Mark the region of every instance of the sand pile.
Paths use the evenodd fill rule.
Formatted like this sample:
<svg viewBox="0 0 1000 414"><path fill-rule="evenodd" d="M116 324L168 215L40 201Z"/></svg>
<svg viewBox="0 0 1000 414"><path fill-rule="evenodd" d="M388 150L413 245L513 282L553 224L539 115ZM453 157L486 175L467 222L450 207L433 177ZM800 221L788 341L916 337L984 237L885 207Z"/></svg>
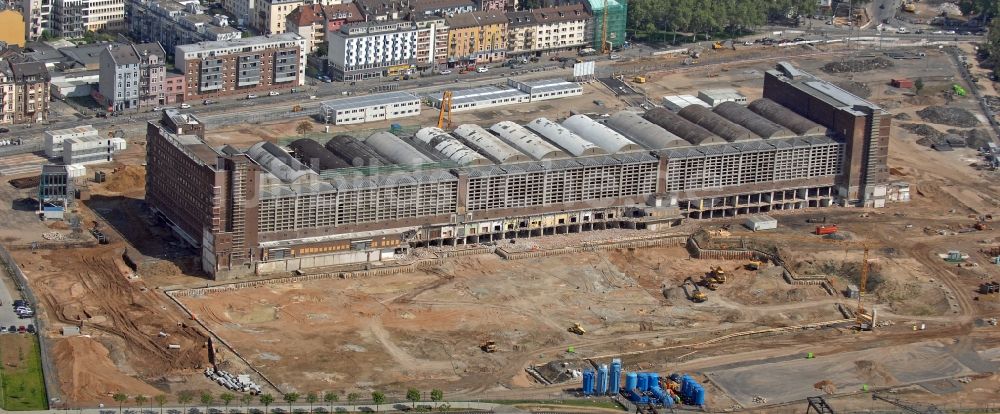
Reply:
<svg viewBox="0 0 1000 414"><path fill-rule="evenodd" d="M107 183L105 187L108 191L119 192L124 192L143 189L145 185L145 170L139 166L129 165L118 171L107 175Z"/></svg>
<svg viewBox="0 0 1000 414"><path fill-rule="evenodd" d="M73 337L56 340L52 350L59 377L60 388L65 400L77 402L109 402L111 393L121 392L131 396L140 394L149 396L160 394L159 390L135 378L123 374L115 365L109 355L109 350L99 342L91 338L83 337Z"/></svg>

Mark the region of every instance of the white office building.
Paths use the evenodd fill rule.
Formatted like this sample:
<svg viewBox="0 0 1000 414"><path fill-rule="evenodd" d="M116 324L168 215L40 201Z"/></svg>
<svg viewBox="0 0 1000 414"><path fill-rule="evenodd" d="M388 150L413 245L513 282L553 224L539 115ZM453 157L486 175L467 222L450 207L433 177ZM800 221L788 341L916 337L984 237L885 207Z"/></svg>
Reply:
<svg viewBox="0 0 1000 414"><path fill-rule="evenodd" d="M371 21L355 23L344 24L339 31L329 33L327 37L328 45L328 54L333 78L340 81L351 81L388 76L395 76L404 74L416 67L418 42L417 37L418 27L411 21Z"/></svg>
<svg viewBox="0 0 1000 414"><path fill-rule="evenodd" d="M118 152L123 151L126 147L126 141L121 138L105 138L98 136L88 136L64 139L63 144L62 158L65 165L84 165L88 164L109 162L113 160L113 155Z"/></svg>

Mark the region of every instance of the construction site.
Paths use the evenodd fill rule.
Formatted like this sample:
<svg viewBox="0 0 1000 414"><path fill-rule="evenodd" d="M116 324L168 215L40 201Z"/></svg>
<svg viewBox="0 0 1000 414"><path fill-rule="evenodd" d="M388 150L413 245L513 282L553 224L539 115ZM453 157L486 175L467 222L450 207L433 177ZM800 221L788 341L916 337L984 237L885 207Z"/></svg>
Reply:
<svg viewBox="0 0 1000 414"><path fill-rule="evenodd" d="M227 390L205 375L206 367L249 376L267 392L385 392L391 401L402 401L407 388L443 390L447 401L514 401L526 411L552 411L543 401L570 400L599 404L612 387L587 392L587 377L618 360L623 385L631 373L659 373L664 391L690 410L699 400L680 390L694 380L708 412L802 413L809 397L820 397L837 411L910 407L987 407L1000 389L998 328L1000 240L992 222L1000 197L992 184L998 176L978 149L996 136L975 99L956 94L954 84L971 90L951 52L927 49L924 59L891 60L891 71L857 53L796 58L783 67L772 61L719 64L693 70L645 73L641 84L628 75L620 80L658 104L662 97L726 88L747 98L744 104L645 110L598 81L582 85L582 96L452 114L450 128L432 107L396 129L390 121L332 127L323 133L289 134L304 118L275 124L212 129L179 112L149 125L150 138L134 136L116 162L87 169L107 172L107 182L86 181L87 199L74 203L74 222L39 222L27 208L0 212L11 226L0 234L36 296L63 408L113 404L112 394L148 395ZM596 172L592 182L612 182L572 200L545 183L566 182L572 168ZM217 183L229 199L217 217L178 213L180 204L213 210L198 186ZM379 190L416 187L413 210L381 208ZM38 190L5 186L0 195L14 205ZM923 78L921 91L891 86L899 77ZM489 189L502 178L506 188L536 188L500 196ZM193 181L157 189L169 175L190 177ZM318 226L290 213L310 207ZM84 231L95 227L109 237L102 245ZM156 150L176 168L157 171ZM373 187L376 198L340 198ZM822 105L843 110L828 124ZM982 95L997 96L990 82L979 82ZM623 74L648 64L623 61ZM841 134L848 116L858 134ZM364 253L361 260L322 259ZM853 62L845 72L827 65ZM947 141L951 152L931 147ZM533 143L520 148L517 135ZM618 399L631 410L630 395Z"/></svg>

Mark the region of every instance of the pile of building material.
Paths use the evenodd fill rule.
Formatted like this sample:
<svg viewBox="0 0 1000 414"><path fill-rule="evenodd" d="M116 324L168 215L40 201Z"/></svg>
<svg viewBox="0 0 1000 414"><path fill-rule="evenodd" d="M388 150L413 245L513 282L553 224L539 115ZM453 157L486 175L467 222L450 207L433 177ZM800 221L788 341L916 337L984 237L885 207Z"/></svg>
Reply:
<svg viewBox="0 0 1000 414"><path fill-rule="evenodd" d="M961 108L948 106L930 106L916 112L925 121L933 123L965 128L975 127L980 125L979 120L969 111Z"/></svg>
<svg viewBox="0 0 1000 414"><path fill-rule="evenodd" d="M828 73L838 73L861 72L891 68L894 64L889 60L881 57L877 57L872 59L847 61L839 61L828 63L821 68Z"/></svg>
<svg viewBox="0 0 1000 414"><path fill-rule="evenodd" d="M250 375L239 375L235 376L223 370L218 370L208 367L205 371L205 376L230 390L249 393L252 395L257 395L261 393L261 387L250 379Z"/></svg>
<svg viewBox="0 0 1000 414"><path fill-rule="evenodd" d="M1000 97L989 95L983 97L985 101L987 106L991 111L996 112L1000 112Z"/></svg>

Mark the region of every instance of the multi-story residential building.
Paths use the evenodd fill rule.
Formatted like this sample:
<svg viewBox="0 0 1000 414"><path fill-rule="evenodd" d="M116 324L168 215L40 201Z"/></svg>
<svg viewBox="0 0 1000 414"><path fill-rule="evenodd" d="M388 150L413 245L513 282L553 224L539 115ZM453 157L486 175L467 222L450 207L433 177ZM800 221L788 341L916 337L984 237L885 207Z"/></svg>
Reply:
<svg viewBox="0 0 1000 414"><path fill-rule="evenodd" d="M50 29L50 20L52 9L51 0L22 0L21 5L21 12L24 16L24 27L27 40L34 41L41 37L44 30Z"/></svg>
<svg viewBox="0 0 1000 414"><path fill-rule="evenodd" d="M512 0L476 0L477 6L479 10L486 11L512 11L516 10L516 1Z"/></svg>
<svg viewBox="0 0 1000 414"><path fill-rule="evenodd" d="M183 102L186 88L184 74L170 72L165 75L164 84L166 104L171 105Z"/></svg>
<svg viewBox="0 0 1000 414"><path fill-rule="evenodd" d="M176 46L175 65L185 77L185 101L233 95L250 94L288 89L305 84L305 39L293 32L276 35L251 37L225 42L206 42Z"/></svg>
<svg viewBox="0 0 1000 414"><path fill-rule="evenodd" d="M285 24L287 16L293 11L304 4L304 0L256 0L256 13L253 26L262 33L267 34L277 34L286 32L286 28Z"/></svg>
<svg viewBox="0 0 1000 414"><path fill-rule="evenodd" d="M13 124L41 122L48 119L48 115L50 95L50 75L43 62L29 61L19 55L7 59L11 70L14 86L13 115Z"/></svg>
<svg viewBox="0 0 1000 414"><path fill-rule="evenodd" d="M84 36L83 14L84 0L54 0L52 4L50 24L53 34L66 38L78 38Z"/></svg>
<svg viewBox="0 0 1000 414"><path fill-rule="evenodd" d="M0 11L0 41L4 42L9 46L17 46L24 47L26 38L23 26L24 22L24 17L20 11L8 8Z"/></svg>
<svg viewBox="0 0 1000 414"><path fill-rule="evenodd" d="M125 29L125 0L84 0L81 14L83 27L85 31L91 31L95 32L103 30L112 31L120 31Z"/></svg>
<svg viewBox="0 0 1000 414"><path fill-rule="evenodd" d="M505 13L508 19L508 55L516 55L531 52L537 30L534 15L530 10Z"/></svg>
<svg viewBox="0 0 1000 414"><path fill-rule="evenodd" d="M412 69L416 65L417 28L413 21L370 21L359 23L344 24L339 32L328 33L328 53L333 79L349 81L397 75Z"/></svg>
<svg viewBox="0 0 1000 414"><path fill-rule="evenodd" d="M101 55L99 82L99 90L102 103L112 111L120 111L166 104L165 75L166 52L158 43L146 43L144 44L121 44L109 46Z"/></svg>
<svg viewBox="0 0 1000 414"><path fill-rule="evenodd" d="M134 38L144 42L158 42L171 55L177 45L203 42L226 41L239 39L242 35L240 31L230 26L229 18L224 15L207 16L197 3L182 4L174 0L127 0L126 7L128 33Z"/></svg>
<svg viewBox="0 0 1000 414"><path fill-rule="evenodd" d="M478 11L478 12L458 14L450 16L445 20L449 27L448 56L449 62L466 63L487 63L501 61L506 59L508 19L504 13L497 11Z"/></svg>
<svg viewBox="0 0 1000 414"><path fill-rule="evenodd" d="M359 22L365 20L355 2L325 6L317 3L300 6L286 17L286 32L297 33L307 41L307 52L312 53L326 42L327 32L334 32L339 31L341 26L346 23Z"/></svg>
<svg viewBox="0 0 1000 414"><path fill-rule="evenodd" d="M554 51L574 49L586 44L586 33L587 23L591 17L583 4L571 4L532 10L536 33L530 45L530 51Z"/></svg>
<svg viewBox="0 0 1000 414"><path fill-rule="evenodd" d="M237 26L247 26L252 25L255 21L255 17L256 7L255 0L222 0L222 4L223 8L235 17Z"/></svg>
<svg viewBox="0 0 1000 414"><path fill-rule="evenodd" d="M448 38L449 28L444 17L432 15L427 15L423 16L415 16L414 20L418 29L417 38L417 46L416 50L418 67L438 65L443 65L447 63L448 51Z"/></svg>
<svg viewBox="0 0 1000 414"><path fill-rule="evenodd" d="M16 95L13 72L8 64L4 61L0 61L0 98L2 98L2 104L0 104L0 124L10 124L14 123L16 106L15 103Z"/></svg>
<svg viewBox="0 0 1000 414"><path fill-rule="evenodd" d="M403 20L407 19L410 14L409 6L411 2L404 0L355 0L359 8L366 21Z"/></svg>

